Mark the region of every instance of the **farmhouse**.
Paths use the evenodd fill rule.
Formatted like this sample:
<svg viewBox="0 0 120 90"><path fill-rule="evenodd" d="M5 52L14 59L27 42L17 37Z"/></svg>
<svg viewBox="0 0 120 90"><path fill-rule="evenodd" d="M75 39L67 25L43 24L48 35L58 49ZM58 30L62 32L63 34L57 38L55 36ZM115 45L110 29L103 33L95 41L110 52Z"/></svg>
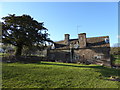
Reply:
<svg viewBox="0 0 120 90"><path fill-rule="evenodd" d="M80 33L79 35L78 33L78 38L76 39L70 39L70 35L69 34L65 34L65 39L61 41L55 42L54 42L49 50L48 49L47 55L49 60L64 62L76 62L88 64L96 64L108 66L111 66L110 51L110 49L109 36L96 37L86 38L86 33Z"/></svg>

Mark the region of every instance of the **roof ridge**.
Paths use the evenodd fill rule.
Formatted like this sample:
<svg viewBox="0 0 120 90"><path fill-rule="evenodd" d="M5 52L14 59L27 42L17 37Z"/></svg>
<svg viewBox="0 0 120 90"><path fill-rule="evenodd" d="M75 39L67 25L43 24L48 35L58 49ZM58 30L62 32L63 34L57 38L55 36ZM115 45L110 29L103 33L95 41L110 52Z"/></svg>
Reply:
<svg viewBox="0 0 120 90"><path fill-rule="evenodd" d="M103 38L108 37L110 36L99 36L97 37L86 37L86 39L99 38ZM58 42L64 42L66 40L62 40L58 41L53 41L57 43ZM75 39L68 39L71 40L78 40L78 38L73 38Z"/></svg>
<svg viewBox="0 0 120 90"><path fill-rule="evenodd" d="M110 36L100 36L96 37L86 37L89 38L99 38L108 37Z"/></svg>

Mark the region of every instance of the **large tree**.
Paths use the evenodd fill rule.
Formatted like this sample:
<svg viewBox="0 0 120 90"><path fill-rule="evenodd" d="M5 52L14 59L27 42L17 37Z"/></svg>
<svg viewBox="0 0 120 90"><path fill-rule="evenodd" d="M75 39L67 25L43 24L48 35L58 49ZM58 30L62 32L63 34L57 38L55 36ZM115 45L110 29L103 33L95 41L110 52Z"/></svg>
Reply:
<svg viewBox="0 0 120 90"><path fill-rule="evenodd" d="M11 15L10 13L9 15L2 18L3 19L2 26L2 42L5 43L11 44L17 47L16 50L15 56L16 54L16 56L20 56L22 52L23 46L33 47L31 46L35 45L39 46L42 45L46 40L47 42L48 33L46 33L47 30L48 29L43 26L43 22L40 23L35 20L29 15L16 16L15 14Z"/></svg>

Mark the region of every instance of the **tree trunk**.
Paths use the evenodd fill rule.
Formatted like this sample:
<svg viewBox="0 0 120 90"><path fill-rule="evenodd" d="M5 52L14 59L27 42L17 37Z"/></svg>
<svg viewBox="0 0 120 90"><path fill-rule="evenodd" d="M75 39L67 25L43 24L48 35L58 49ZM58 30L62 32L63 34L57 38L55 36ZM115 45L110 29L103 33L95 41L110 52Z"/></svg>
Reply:
<svg viewBox="0 0 120 90"><path fill-rule="evenodd" d="M23 47L23 45L18 45L16 51L15 56L18 56L16 57L21 56Z"/></svg>

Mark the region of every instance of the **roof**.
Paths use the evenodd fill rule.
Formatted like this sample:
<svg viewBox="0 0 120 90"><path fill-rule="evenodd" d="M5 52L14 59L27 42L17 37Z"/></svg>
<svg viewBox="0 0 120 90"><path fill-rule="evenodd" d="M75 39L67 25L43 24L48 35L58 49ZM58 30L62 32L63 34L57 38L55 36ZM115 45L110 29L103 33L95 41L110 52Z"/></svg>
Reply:
<svg viewBox="0 0 120 90"><path fill-rule="evenodd" d="M103 36L101 37L97 37L87 38L87 46L90 47L110 47L110 44L105 42L105 38L109 38L109 36Z"/></svg>
<svg viewBox="0 0 120 90"><path fill-rule="evenodd" d="M109 40L109 36L102 36L100 37L96 37L86 38L86 46L87 44L86 48L89 47L87 48L94 47L110 47L110 43L106 43L105 40L105 38L108 38ZM54 43L56 47L56 48L63 49L71 47L70 46L65 44L65 41L63 40L55 42ZM69 42L70 44L74 44L79 43L78 40L79 39L70 39Z"/></svg>

